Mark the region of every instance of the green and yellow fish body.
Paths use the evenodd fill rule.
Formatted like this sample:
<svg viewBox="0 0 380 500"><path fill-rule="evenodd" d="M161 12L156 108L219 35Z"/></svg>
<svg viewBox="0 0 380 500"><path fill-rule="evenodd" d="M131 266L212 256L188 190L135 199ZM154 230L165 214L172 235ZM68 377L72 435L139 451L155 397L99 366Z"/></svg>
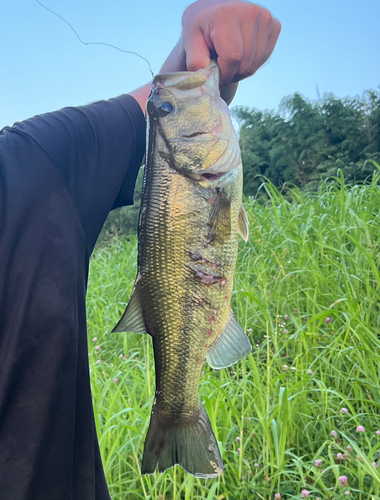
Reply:
<svg viewBox="0 0 380 500"><path fill-rule="evenodd" d="M251 347L248 339L235 320L230 306L238 243L238 233L248 239L248 223L242 203L242 169L238 141L229 116L228 108L220 98L218 84L220 71L214 62L204 70L155 76L147 106L148 128L147 153L139 226L138 274L130 301L124 315L113 331L148 332L153 338L156 372L156 393L142 461L142 473L153 473L157 465L161 472L177 463L197 477L215 477L221 474L223 466L216 440L207 415L199 400L198 389L202 366L206 357L212 368L223 368L231 365L249 353Z"/></svg>

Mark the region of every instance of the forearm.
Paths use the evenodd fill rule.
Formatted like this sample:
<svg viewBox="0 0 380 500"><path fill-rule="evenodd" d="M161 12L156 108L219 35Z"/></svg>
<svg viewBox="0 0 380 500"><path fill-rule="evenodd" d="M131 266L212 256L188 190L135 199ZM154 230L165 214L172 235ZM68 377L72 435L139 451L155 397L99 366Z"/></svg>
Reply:
<svg viewBox="0 0 380 500"><path fill-rule="evenodd" d="M150 91L150 83L147 84L129 93L132 97L134 97L140 106L145 116L146 112L146 104Z"/></svg>

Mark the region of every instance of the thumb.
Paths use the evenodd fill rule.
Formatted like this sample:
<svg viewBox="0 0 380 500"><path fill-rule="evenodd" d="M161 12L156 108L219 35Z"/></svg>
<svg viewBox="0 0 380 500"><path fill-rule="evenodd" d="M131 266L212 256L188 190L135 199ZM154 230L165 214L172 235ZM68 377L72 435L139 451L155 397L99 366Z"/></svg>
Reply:
<svg viewBox="0 0 380 500"><path fill-rule="evenodd" d="M204 36L202 31L198 29L188 38L188 41L184 40L184 48L186 55L186 65L188 71L197 71L205 68L209 65L211 58L210 50L205 41Z"/></svg>

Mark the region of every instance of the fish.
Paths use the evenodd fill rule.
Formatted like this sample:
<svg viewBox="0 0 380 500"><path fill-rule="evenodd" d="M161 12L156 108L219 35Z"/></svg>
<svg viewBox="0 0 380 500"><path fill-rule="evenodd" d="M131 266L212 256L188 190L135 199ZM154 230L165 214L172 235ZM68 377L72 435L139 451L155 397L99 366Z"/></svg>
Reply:
<svg viewBox="0 0 380 500"><path fill-rule="evenodd" d="M152 337L155 363L156 390L142 459L141 474L152 474L157 467L162 472L178 463L188 473L200 478L217 478L223 472L223 462L209 418L201 403L198 392L202 367L206 358L211 368L218 369L230 366L251 353L250 341L235 319L230 305L238 250L238 234L248 241L248 219L242 203L242 165L239 144L226 103L220 98L218 65L213 60L208 67L199 71L158 74L153 79L147 105L147 146L138 232L138 270L131 297L124 313L112 332L134 332L147 333Z"/></svg>

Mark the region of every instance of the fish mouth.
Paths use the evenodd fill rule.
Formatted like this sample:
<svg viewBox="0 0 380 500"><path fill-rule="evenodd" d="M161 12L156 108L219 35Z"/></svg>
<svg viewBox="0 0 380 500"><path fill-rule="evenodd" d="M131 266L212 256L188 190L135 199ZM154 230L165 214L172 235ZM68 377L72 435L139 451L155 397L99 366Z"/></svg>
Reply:
<svg viewBox="0 0 380 500"><path fill-rule="evenodd" d="M229 172L223 172L213 173L207 172L203 174L201 174L201 177L205 178L205 179L213 181L213 180L217 180L219 179L228 173Z"/></svg>
<svg viewBox="0 0 380 500"><path fill-rule="evenodd" d="M210 133L211 132L195 132L193 133L192 133L188 135L182 135L183 138L192 138L196 137Z"/></svg>
<svg viewBox="0 0 380 500"><path fill-rule="evenodd" d="M199 137L200 136L210 134L216 136L220 132L222 125L221 121L220 121L210 130L201 131L197 131L187 135L182 135L181 137L186 139L191 138Z"/></svg>

